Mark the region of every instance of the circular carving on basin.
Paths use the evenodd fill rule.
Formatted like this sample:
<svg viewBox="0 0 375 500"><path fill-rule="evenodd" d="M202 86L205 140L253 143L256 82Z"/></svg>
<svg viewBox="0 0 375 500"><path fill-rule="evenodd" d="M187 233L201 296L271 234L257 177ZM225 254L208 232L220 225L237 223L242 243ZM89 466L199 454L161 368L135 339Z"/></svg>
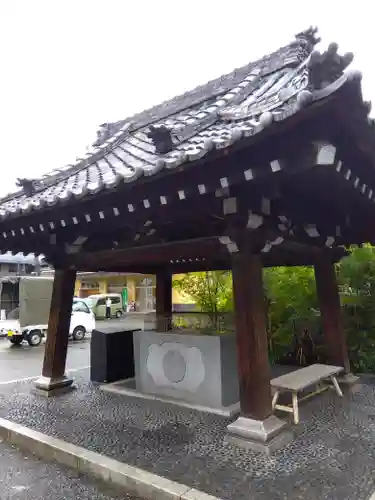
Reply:
<svg viewBox="0 0 375 500"><path fill-rule="evenodd" d="M178 383L182 381L185 377L186 373L186 362L184 358L178 351L174 350L170 350L163 356L163 369L165 376L170 382L174 383Z"/></svg>

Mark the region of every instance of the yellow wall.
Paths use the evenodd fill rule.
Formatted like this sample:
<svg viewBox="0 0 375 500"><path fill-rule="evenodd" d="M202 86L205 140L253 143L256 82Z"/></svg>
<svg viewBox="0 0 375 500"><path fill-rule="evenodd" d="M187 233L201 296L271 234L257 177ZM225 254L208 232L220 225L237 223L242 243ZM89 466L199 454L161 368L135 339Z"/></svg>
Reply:
<svg viewBox="0 0 375 500"><path fill-rule="evenodd" d="M172 303L175 304L189 304L194 303L193 299L187 294L181 291L174 288L172 290ZM181 274L177 274L173 276L173 280L178 280L182 278L184 276Z"/></svg>
<svg viewBox="0 0 375 500"><path fill-rule="evenodd" d="M135 302L136 300L136 282L135 277L130 276L128 277L127 278L127 282L128 298L128 302Z"/></svg>
<svg viewBox="0 0 375 500"><path fill-rule="evenodd" d="M78 297L80 293L81 284L81 280L79 279L77 279L75 283L75 287L74 294L77 298Z"/></svg>
<svg viewBox="0 0 375 500"><path fill-rule="evenodd" d="M99 292L100 294L104 294L108 293L108 277L104 278L99 280Z"/></svg>

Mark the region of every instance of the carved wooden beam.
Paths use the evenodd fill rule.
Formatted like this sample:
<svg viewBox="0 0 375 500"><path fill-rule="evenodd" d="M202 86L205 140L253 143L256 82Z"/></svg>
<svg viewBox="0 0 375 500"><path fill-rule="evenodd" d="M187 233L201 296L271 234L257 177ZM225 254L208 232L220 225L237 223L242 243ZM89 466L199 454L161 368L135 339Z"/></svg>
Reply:
<svg viewBox="0 0 375 500"><path fill-rule="evenodd" d="M3 230L0 234L0 240L13 237L12 230L19 237L27 237L35 233L42 234L49 231L70 228L74 231L79 226L96 225L102 229L121 220L126 224L131 224L136 214L157 209L165 205L166 211L170 210L170 205L177 201L184 203L188 200L195 200L210 193L226 192L238 184L251 185L269 178L271 183L274 176L310 167L322 156L320 144L301 142L296 140L292 151L284 142L274 142L270 150L260 148L249 151L244 150L227 157L215 160L215 164L202 166L199 172L188 168L165 176L161 179L144 179L130 189L125 186L107 195L104 191L100 196L80 202L76 200L70 200L69 203L46 210L40 210L26 214L13 220L4 221Z"/></svg>
<svg viewBox="0 0 375 500"><path fill-rule="evenodd" d="M156 245L111 250L89 253L81 253L71 256L70 262L75 265L78 269L83 269L87 266L92 267L109 266L133 265L137 263L148 265L154 265L183 259L204 258L211 258L216 255L220 250L220 245L217 238L198 238L200 239L173 242Z"/></svg>

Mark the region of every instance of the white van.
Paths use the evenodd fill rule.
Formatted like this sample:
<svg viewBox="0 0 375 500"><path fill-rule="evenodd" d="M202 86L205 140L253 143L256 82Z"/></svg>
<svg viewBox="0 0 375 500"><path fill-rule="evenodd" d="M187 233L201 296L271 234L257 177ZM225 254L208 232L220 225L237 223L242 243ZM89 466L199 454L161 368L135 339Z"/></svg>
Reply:
<svg viewBox="0 0 375 500"><path fill-rule="evenodd" d="M42 338L46 336L48 327L47 324L35 324L21 327L19 317L17 319L17 311L15 310L12 315L16 318L14 319L9 319L1 322L1 329L2 333L7 335L8 340L13 344L20 344L24 341L28 342L30 346L38 346L42 342ZM81 340L85 337L86 333L91 333L95 328L95 317L93 313L85 302L86 301L75 298L73 302L69 334L74 340Z"/></svg>

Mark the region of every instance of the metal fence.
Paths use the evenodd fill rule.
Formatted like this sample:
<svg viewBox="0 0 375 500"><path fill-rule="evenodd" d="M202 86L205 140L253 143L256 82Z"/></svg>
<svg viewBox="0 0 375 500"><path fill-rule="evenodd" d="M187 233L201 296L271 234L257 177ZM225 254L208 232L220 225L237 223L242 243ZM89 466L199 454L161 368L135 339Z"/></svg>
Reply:
<svg viewBox="0 0 375 500"><path fill-rule="evenodd" d="M232 313L218 313L214 314L197 312L175 312L172 316L172 328L188 332L194 330L202 333L203 334L221 334L232 333L235 331L234 322L234 317Z"/></svg>

